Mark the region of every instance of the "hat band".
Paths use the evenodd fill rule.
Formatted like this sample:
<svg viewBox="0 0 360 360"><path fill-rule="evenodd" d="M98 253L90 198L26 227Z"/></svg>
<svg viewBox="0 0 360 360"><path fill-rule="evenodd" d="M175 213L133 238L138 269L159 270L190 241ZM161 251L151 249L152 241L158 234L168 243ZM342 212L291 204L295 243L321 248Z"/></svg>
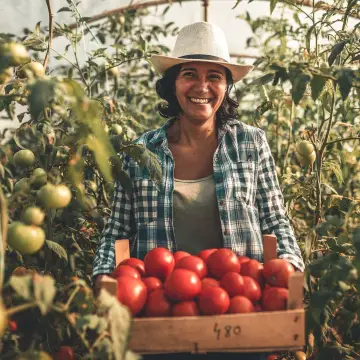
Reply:
<svg viewBox="0 0 360 360"><path fill-rule="evenodd" d="M228 62L228 61L222 58L210 55L198 54L195 54L191 55L187 55L178 57L183 59L206 60L210 60L215 61Z"/></svg>

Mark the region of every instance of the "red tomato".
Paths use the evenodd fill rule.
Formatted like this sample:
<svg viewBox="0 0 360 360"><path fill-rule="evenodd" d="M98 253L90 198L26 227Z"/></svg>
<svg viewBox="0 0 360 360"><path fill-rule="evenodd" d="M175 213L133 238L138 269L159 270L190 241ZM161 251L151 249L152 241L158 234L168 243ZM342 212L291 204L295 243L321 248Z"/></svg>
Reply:
<svg viewBox="0 0 360 360"><path fill-rule="evenodd" d="M193 272L189 270L185 269L175 269L168 277L164 284L165 292L168 297L173 300L180 301L191 300L199 294L201 290L201 282L198 276Z"/></svg>
<svg viewBox="0 0 360 360"><path fill-rule="evenodd" d="M263 275L265 280L269 285L274 286L283 287L288 288L289 279L291 275L295 271L293 266L285 260L281 259L273 259L264 264Z"/></svg>
<svg viewBox="0 0 360 360"><path fill-rule="evenodd" d="M75 359L75 355L73 350L72 347L68 346L60 346L59 350L55 353L55 360L73 360Z"/></svg>
<svg viewBox="0 0 360 360"><path fill-rule="evenodd" d="M259 312L263 311L262 306L259 304L255 304L255 312Z"/></svg>
<svg viewBox="0 0 360 360"><path fill-rule="evenodd" d="M260 286L262 286L264 282L263 277L263 270L264 266L259 261L252 259L242 264L241 265L240 274L244 276L249 276L251 277L258 282Z"/></svg>
<svg viewBox="0 0 360 360"><path fill-rule="evenodd" d="M276 287L272 287L265 290L264 291L262 299L262 306L264 311L269 311L286 310L287 306L288 296L288 290L285 288Z"/></svg>
<svg viewBox="0 0 360 360"><path fill-rule="evenodd" d="M206 263L207 263L209 273L216 278L220 279L228 272L235 272L240 273L240 264L237 256L234 252L229 249L225 248L221 248L211 254L208 258Z"/></svg>
<svg viewBox="0 0 360 360"><path fill-rule="evenodd" d="M204 278L207 274L208 272L206 264L200 257L191 255L191 256L184 257L177 262L175 266L175 269L180 268L187 269L191 271L192 271L198 275L200 279Z"/></svg>
<svg viewBox="0 0 360 360"><path fill-rule="evenodd" d="M245 290L244 287L244 282L243 277L239 274L235 272L229 272L224 275L220 281L220 286L227 291L227 292L230 297L231 298L237 295L243 295Z"/></svg>
<svg viewBox="0 0 360 360"><path fill-rule="evenodd" d="M228 313L246 313L255 312L255 308L252 302L247 298L243 296L234 296L230 301L230 307L229 305Z"/></svg>
<svg viewBox="0 0 360 360"><path fill-rule="evenodd" d="M267 360L278 360L280 359L279 355L273 354L269 355L268 355L266 359Z"/></svg>
<svg viewBox="0 0 360 360"><path fill-rule="evenodd" d="M201 280L202 288L204 288L206 286L218 286L218 287L220 286L220 282L217 280L213 278L209 277L206 277Z"/></svg>
<svg viewBox="0 0 360 360"><path fill-rule="evenodd" d="M184 257L192 255L190 253L183 251L177 251L172 255L174 256L175 264L181 259Z"/></svg>
<svg viewBox="0 0 360 360"><path fill-rule="evenodd" d="M210 249L206 249L201 251L196 255L202 259L206 262L208 257L214 252L218 250L217 248L214 248Z"/></svg>
<svg viewBox="0 0 360 360"><path fill-rule="evenodd" d="M172 310L172 315L175 316L198 316L199 312L197 304L195 301L183 301L173 305Z"/></svg>
<svg viewBox="0 0 360 360"><path fill-rule="evenodd" d="M255 302L261 299L261 288L259 284L252 278L248 276L243 276L244 286L244 293L243 295L253 302Z"/></svg>
<svg viewBox="0 0 360 360"><path fill-rule="evenodd" d="M198 297L198 303L199 309L202 314L209 315L223 314L227 312L230 304L230 299L226 291L220 287L212 286L204 287Z"/></svg>
<svg viewBox="0 0 360 360"><path fill-rule="evenodd" d="M238 256L238 258L241 266L243 263L249 262L247 261L250 261L250 258L246 256Z"/></svg>
<svg viewBox="0 0 360 360"><path fill-rule="evenodd" d="M143 261L139 259L135 258L126 258L128 259L124 259L119 265L126 265L130 266L134 268L139 272L140 276L144 276L145 274L145 266Z"/></svg>
<svg viewBox="0 0 360 360"><path fill-rule="evenodd" d="M163 287L163 284L160 279L159 279L155 277L146 277L148 278L143 278L142 280L145 285L147 289L148 294L149 293L155 290L164 288Z"/></svg>
<svg viewBox="0 0 360 360"><path fill-rule="evenodd" d="M168 298L165 295L165 291L162 289L158 289L151 292L148 296L148 298L145 307L145 315L149 317L164 317L169 316L171 315L171 311L172 305Z"/></svg>
<svg viewBox="0 0 360 360"><path fill-rule="evenodd" d="M141 279L140 273L133 267L132 267L128 265L118 265L111 275L111 277L115 278L115 279L121 276L128 276L132 277L136 279Z"/></svg>
<svg viewBox="0 0 360 360"><path fill-rule="evenodd" d="M11 332L16 332L17 328L17 324L16 321L12 320L11 319L8 323L8 326Z"/></svg>
<svg viewBox="0 0 360 360"><path fill-rule="evenodd" d="M144 259L145 269L147 275L157 277L163 280L172 272L174 268L175 262L174 258L172 254L168 249L159 247L160 248L155 248L151 250L146 254Z"/></svg>
<svg viewBox="0 0 360 360"><path fill-rule="evenodd" d="M118 294L117 292L119 302L128 307L133 316L139 313L145 304L147 297L147 289L143 282L139 279L134 278L129 276L122 276L117 279Z"/></svg>

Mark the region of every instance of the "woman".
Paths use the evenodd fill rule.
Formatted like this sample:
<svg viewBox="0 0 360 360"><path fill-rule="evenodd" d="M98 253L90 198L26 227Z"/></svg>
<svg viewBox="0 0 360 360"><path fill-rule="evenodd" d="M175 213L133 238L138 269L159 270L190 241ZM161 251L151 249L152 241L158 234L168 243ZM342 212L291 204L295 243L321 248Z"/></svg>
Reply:
<svg viewBox="0 0 360 360"><path fill-rule="evenodd" d="M231 64L227 43L223 33L217 26L200 21L185 27L180 31L171 57L157 55L152 57L152 64L164 75L157 83L157 93L167 102L167 106L159 106L160 114L171 119L159 129L145 133L135 142L143 145L158 156L162 166L163 180L159 187L150 179L148 171L141 168L127 156L123 157L124 167L132 180L133 193L128 195L118 183L116 187L113 210L108 222L95 257L93 274L97 284L104 274L110 274L115 267L114 252L114 242L119 239L121 258L132 257L143 258L148 251L155 247L168 247L171 251L182 250L195 254L205 248L226 247L240 254L262 261L263 255L262 234L274 233L278 239L278 257L285 259L302 272L304 266L300 251L283 207L283 200L276 174L273 158L263 131L236 120L236 102L229 97L232 84L242 79L251 71L252 66ZM250 355L246 355L245 359L251 359Z"/></svg>

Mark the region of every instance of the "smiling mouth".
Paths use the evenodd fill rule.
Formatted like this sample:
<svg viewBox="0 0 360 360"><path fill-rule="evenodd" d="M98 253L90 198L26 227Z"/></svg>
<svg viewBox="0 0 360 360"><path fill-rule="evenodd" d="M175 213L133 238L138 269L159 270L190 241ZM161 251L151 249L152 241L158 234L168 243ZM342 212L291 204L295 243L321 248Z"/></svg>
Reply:
<svg viewBox="0 0 360 360"><path fill-rule="evenodd" d="M210 103L211 99L207 98L201 98L189 97L189 99L192 103L201 104L206 104Z"/></svg>

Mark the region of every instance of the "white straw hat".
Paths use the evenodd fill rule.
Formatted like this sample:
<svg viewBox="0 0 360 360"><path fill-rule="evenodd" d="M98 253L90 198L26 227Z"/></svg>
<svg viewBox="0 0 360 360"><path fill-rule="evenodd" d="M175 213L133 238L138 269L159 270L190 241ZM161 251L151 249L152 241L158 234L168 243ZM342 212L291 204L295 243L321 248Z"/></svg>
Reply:
<svg viewBox="0 0 360 360"><path fill-rule="evenodd" d="M234 83L245 77L254 67L250 65L241 65L230 62L230 58L227 41L223 31L216 25L206 22L196 22L181 29L179 33L171 56L155 55L151 56L151 61L154 66L160 73L164 73L167 69L175 65L183 63L197 61L204 62L217 63L227 68L231 71Z"/></svg>

